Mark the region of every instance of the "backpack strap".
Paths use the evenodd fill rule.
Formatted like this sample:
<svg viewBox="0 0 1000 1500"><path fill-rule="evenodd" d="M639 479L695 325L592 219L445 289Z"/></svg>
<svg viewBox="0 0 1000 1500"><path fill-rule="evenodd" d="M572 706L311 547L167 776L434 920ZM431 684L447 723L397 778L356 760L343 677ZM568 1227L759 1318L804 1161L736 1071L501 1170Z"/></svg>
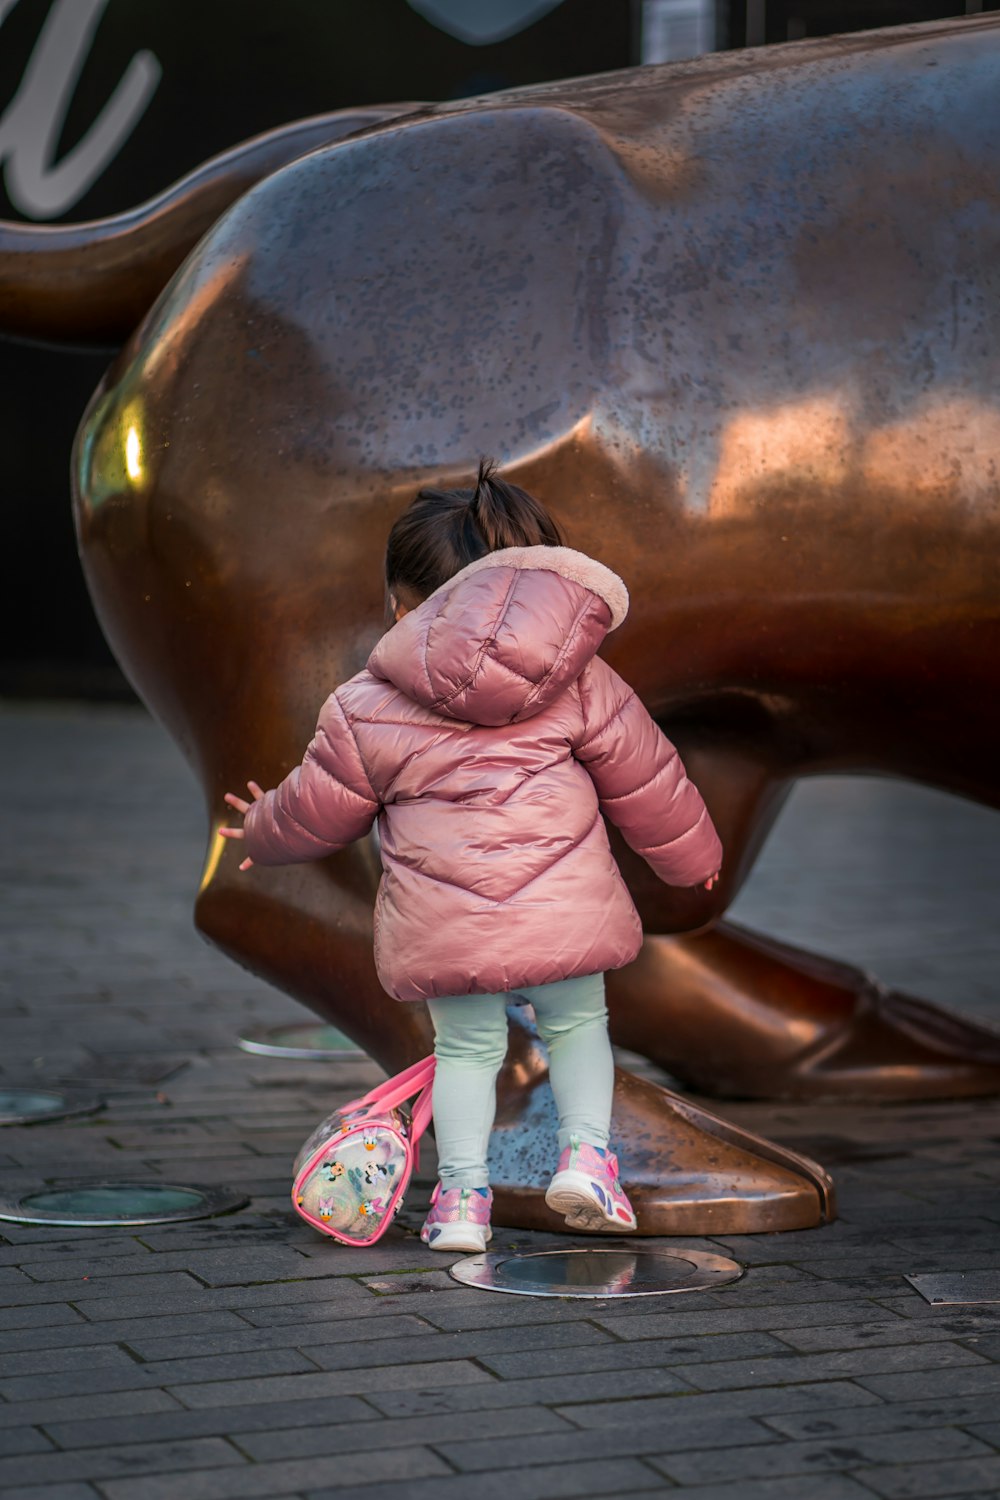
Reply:
<svg viewBox="0 0 1000 1500"><path fill-rule="evenodd" d="M432 1116L433 1090L433 1078L424 1088L415 1101L411 1118L410 1136L414 1149L430 1123Z"/></svg>
<svg viewBox="0 0 1000 1500"><path fill-rule="evenodd" d="M410 1125L410 1139L415 1169L419 1169L420 1153L420 1141L432 1118L433 1092L433 1071L431 1077L414 1102Z"/></svg>
<svg viewBox="0 0 1000 1500"><path fill-rule="evenodd" d="M339 1107L341 1113L347 1113L366 1108L388 1110L398 1107L417 1094L430 1093L429 1085L433 1082L435 1067L434 1055L429 1055L402 1072L382 1082L364 1096Z"/></svg>

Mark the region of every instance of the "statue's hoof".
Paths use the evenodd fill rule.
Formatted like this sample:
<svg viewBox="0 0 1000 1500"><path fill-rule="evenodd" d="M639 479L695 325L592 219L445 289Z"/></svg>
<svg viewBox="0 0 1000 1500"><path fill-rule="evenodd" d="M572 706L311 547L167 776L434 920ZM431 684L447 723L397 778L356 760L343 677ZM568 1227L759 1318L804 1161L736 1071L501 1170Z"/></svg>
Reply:
<svg viewBox="0 0 1000 1500"><path fill-rule="evenodd" d="M897 1100L943 1099L1000 1093L1000 1034L929 1003L871 982L856 997L853 1010L841 1028L795 1060L760 1097L806 1100L836 1099Z"/></svg>
<svg viewBox="0 0 1000 1500"><path fill-rule="evenodd" d="M655 1084L617 1069L611 1142L618 1155L622 1182L635 1208L639 1235L706 1235L764 1232L809 1228L835 1217L833 1184L822 1168L807 1158L736 1127ZM493 1220L498 1225L549 1231L567 1231L565 1221L546 1206L543 1194L555 1168L555 1111L546 1075L527 1077L518 1068L508 1080L491 1145L490 1170L494 1193Z"/></svg>
<svg viewBox="0 0 1000 1500"><path fill-rule="evenodd" d="M718 1097L806 1102L837 1101L898 1102L982 1096L1000 1093L1000 1034L925 1001L884 987L869 979L849 996L845 993L842 1020L828 1024L817 1038L794 1055L768 1059L754 1054L740 1036L740 1016L734 1013L725 1051L719 1047L719 1032L715 1034L716 1053L710 1059L687 1057L682 1064L660 1057L655 1041L640 1050L696 1091Z"/></svg>
<svg viewBox="0 0 1000 1500"><path fill-rule="evenodd" d="M723 1097L805 1101L834 1100L899 1101L1000 1094L1000 1034L929 1003L888 989L858 968L722 922L708 934L674 939L648 937L637 965L608 977L612 1036L617 1043L649 1059L695 1091Z"/></svg>

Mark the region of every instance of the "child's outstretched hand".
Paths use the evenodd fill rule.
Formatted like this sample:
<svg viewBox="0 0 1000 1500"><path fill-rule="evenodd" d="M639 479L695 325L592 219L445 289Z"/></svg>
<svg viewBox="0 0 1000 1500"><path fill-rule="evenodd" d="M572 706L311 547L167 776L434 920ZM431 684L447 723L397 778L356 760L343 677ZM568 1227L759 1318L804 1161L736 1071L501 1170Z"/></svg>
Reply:
<svg viewBox="0 0 1000 1500"><path fill-rule="evenodd" d="M717 871L704 882L704 888L709 891L719 882L721 872Z"/></svg>
<svg viewBox="0 0 1000 1500"><path fill-rule="evenodd" d="M225 793L224 801L244 816L249 811L250 803L232 793ZM246 836L243 827L236 828L223 827L218 830L223 838L241 840ZM263 799L265 793L257 783L251 780L246 783L255 802ZM239 869L245 871L252 867L253 863L252 859L248 857L241 862Z"/></svg>

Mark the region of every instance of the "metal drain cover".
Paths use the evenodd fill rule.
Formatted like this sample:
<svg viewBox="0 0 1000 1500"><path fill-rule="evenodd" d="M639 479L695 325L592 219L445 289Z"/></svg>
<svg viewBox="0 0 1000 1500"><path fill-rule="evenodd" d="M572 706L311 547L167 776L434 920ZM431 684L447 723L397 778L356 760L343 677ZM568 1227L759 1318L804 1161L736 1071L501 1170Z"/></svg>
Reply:
<svg viewBox="0 0 1000 1500"><path fill-rule="evenodd" d="M666 1295L715 1288L742 1277L743 1267L729 1258L701 1251L671 1251L617 1246L604 1248L554 1249L532 1252L492 1252L464 1259L449 1268L453 1279L480 1289L534 1296L596 1298Z"/></svg>
<svg viewBox="0 0 1000 1500"><path fill-rule="evenodd" d="M904 1277L926 1301L934 1305L974 1305L1000 1302L1000 1270L989 1269L980 1271L908 1275Z"/></svg>
<svg viewBox="0 0 1000 1500"><path fill-rule="evenodd" d="M76 1115L96 1112L104 1106L104 1099L91 1091L37 1087L2 1087L0 1091L0 1125L33 1123L64 1118Z"/></svg>
<svg viewBox="0 0 1000 1500"><path fill-rule="evenodd" d="M0 1195L0 1220L39 1225L103 1227L165 1223L210 1217L244 1207L250 1200L246 1195L226 1188L146 1182L100 1182L70 1184L64 1187L39 1186L16 1195Z"/></svg>
<svg viewBox="0 0 1000 1500"><path fill-rule="evenodd" d="M243 1050L252 1054L299 1060L337 1060L356 1059L367 1055L344 1034L335 1028L320 1023L306 1022L287 1025L254 1027L237 1039L237 1045Z"/></svg>

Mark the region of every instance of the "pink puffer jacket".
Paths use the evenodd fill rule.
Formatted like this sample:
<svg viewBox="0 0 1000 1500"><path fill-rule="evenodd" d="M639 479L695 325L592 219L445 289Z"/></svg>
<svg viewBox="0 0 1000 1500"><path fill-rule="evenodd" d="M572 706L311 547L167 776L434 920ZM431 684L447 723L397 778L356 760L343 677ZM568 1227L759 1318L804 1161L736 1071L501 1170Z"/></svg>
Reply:
<svg viewBox="0 0 1000 1500"><path fill-rule="evenodd" d="M247 813L247 852L260 866L320 858L367 834L378 816L383 872L375 912L375 957L381 984L399 1000L516 989L624 966L636 956L642 939L639 918L610 850L602 811L667 884L695 886L717 871L723 853L713 824L676 751L623 680L595 654L609 630L622 623L629 601L622 581L606 567L570 549L539 546L493 552L459 572L384 636L361 672L328 698L303 763Z"/></svg>

